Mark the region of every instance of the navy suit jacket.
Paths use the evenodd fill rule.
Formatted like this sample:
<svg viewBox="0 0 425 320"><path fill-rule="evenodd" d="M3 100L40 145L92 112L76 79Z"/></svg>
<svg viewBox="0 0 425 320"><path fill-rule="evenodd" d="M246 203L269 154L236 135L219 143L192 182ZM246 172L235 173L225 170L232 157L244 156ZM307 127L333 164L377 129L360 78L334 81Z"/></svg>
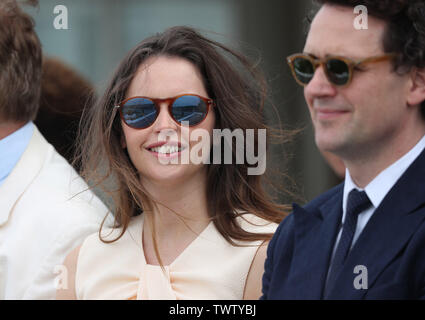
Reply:
<svg viewBox="0 0 425 320"><path fill-rule="evenodd" d="M333 299L425 299L425 151L423 151L400 178L389 192L375 211L360 235L349 254L343 268L328 298ZM332 251L335 243L342 215L343 184L340 184L312 201L302 208L294 204L293 212L281 223L269 244L263 279L263 295L260 299L323 299L323 293ZM355 278L366 273L354 273L354 268L359 265L365 266L367 271L367 289L356 289L354 284Z"/></svg>

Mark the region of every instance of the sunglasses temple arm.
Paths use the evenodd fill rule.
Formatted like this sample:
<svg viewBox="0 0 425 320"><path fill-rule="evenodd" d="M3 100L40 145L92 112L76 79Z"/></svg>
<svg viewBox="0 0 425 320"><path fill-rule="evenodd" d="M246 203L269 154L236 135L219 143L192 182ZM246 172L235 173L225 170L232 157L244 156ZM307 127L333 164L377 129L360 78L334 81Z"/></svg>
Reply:
<svg viewBox="0 0 425 320"><path fill-rule="evenodd" d="M364 63L370 63L379 62L395 58L396 56L396 54L386 54L388 55L379 56L375 57L367 58L363 60L358 61L354 63L354 66L356 66L360 65Z"/></svg>

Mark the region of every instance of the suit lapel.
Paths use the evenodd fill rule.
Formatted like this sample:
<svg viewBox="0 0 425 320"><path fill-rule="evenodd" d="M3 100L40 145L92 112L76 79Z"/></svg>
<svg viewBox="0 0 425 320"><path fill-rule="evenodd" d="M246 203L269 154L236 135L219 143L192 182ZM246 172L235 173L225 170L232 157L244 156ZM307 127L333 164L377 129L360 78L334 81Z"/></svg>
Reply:
<svg viewBox="0 0 425 320"><path fill-rule="evenodd" d="M298 206L294 205L295 238L295 248L293 265L297 267L291 270L292 287L296 290L295 296L301 299L320 299L322 295L330 258L340 222L342 213L342 186L340 190L318 208L308 209L304 209Z"/></svg>
<svg viewBox="0 0 425 320"><path fill-rule="evenodd" d="M0 187L0 227L7 222L12 211L16 203L34 179L38 174L42 167L47 155L48 149L50 146L40 133L34 125L34 130L33 135L26 149L13 170Z"/></svg>
<svg viewBox="0 0 425 320"><path fill-rule="evenodd" d="M406 171L386 196L374 213L359 237L348 257L344 267L329 298L342 299L362 299L368 290L354 288L353 281L358 274L354 274L354 267L361 265L367 267L368 288L372 287L381 273L405 247L410 238L425 219L425 150Z"/></svg>

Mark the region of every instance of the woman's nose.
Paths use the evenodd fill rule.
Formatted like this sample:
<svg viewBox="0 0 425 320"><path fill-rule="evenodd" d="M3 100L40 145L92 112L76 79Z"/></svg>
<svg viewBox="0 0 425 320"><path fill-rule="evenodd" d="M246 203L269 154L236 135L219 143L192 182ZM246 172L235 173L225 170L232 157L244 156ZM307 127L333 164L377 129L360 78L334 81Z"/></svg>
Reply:
<svg viewBox="0 0 425 320"><path fill-rule="evenodd" d="M155 132L159 132L165 130L175 130L178 128L178 124L174 121L170 114L168 110L168 106L165 104L161 104L159 107L159 113L153 125L153 128Z"/></svg>

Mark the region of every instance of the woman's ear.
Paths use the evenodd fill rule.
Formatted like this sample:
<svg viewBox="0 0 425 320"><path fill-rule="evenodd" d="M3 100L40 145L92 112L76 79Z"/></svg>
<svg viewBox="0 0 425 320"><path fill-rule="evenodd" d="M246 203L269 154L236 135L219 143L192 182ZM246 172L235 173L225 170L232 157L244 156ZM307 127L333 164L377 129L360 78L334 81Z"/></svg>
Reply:
<svg viewBox="0 0 425 320"><path fill-rule="evenodd" d="M412 71L411 79L412 83L412 85L408 93L407 99L407 103L410 105L418 105L425 101L425 68L421 69L416 69Z"/></svg>

